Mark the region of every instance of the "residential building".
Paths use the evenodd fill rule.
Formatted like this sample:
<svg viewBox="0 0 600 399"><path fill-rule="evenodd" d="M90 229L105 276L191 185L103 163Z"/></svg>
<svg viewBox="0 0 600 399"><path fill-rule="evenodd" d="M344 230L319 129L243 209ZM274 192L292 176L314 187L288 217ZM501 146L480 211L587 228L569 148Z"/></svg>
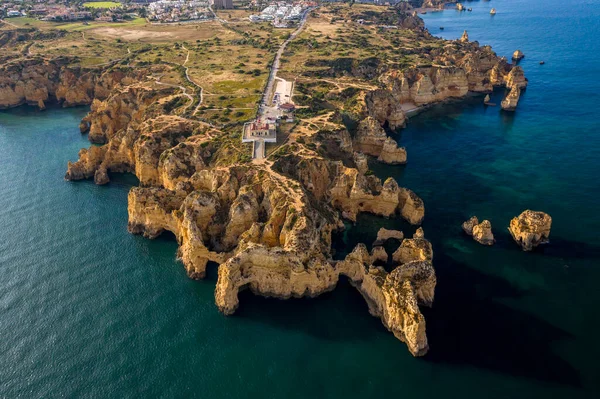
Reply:
<svg viewBox="0 0 600 399"><path fill-rule="evenodd" d="M211 5L212 5L214 9L233 9L233 1L231 0L211 0Z"/></svg>

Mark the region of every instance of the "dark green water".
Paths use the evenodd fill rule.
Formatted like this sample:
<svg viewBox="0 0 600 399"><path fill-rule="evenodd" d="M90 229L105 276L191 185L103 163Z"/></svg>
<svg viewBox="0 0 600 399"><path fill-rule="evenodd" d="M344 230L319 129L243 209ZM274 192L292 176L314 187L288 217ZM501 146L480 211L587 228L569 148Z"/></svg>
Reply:
<svg viewBox="0 0 600 399"><path fill-rule="evenodd" d="M425 233L433 241L438 282L434 307L425 313L431 350L427 357L416 359L369 312L361 296L344 281L334 292L313 300L270 301L244 292L238 314L226 318L215 309L213 293L217 269L210 269L206 281L190 281L175 257L176 243L168 237L152 241L127 234L127 190L138 182L130 176L114 176L110 185L101 188L89 182L67 183L63 179L67 161L76 159L78 149L89 144L78 132L78 122L87 109L51 109L41 113L25 107L0 113L0 398L91 397L314 398L381 397L591 398L600 395L599 355L600 251L596 233L600 230L600 150L598 96L600 90L599 1L581 1L577 7L552 0L543 4L518 0L467 3L475 11L461 15L452 11L424 16L429 27L445 26L444 35L455 39L467 28L472 39L491 44L502 55L521 48L528 57L522 62L531 83L514 115L502 115L497 107L484 109L480 99L435 108L412 119L397 140L408 149L409 163L406 167L372 166L380 177L391 175L424 198L426 206ZM554 219L550 245L533 253L522 253L505 231L510 219L526 208L547 211ZM460 223L473 214L491 220L498 240L494 248L482 247L461 234ZM349 249L358 241L372 242L380 225L413 230L400 221L365 216L345 234ZM487 13L492 5L499 11L492 20Z"/></svg>

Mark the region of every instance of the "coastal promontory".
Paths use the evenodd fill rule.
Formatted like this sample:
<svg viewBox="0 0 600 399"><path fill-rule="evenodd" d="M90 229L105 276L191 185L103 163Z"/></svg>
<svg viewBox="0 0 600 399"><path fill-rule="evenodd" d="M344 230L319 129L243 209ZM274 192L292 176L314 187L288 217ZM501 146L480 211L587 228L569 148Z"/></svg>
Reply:
<svg viewBox="0 0 600 399"><path fill-rule="evenodd" d="M424 355L429 347L421 306L433 305L436 282L432 245L420 227L409 239L400 231L387 230L370 239L380 244L390 238L401 243L393 252L378 244L371 251L361 243L339 258L332 247L333 236L366 213L385 218L403 218L408 225L419 226L427 215L422 197L390 176L378 176L370 167L375 161L403 168L411 149L403 147L399 132L408 122L410 111L502 87L510 91L505 109L516 107L519 92L528 85L522 69L497 56L490 47L466 40L447 41L432 36L408 4L386 7L334 3L307 10L305 23L280 32L267 22L255 23L239 16L202 23L196 30L174 24L164 28L170 35L157 35L154 24L137 24L115 42L114 32L91 23L76 30L29 27L20 40L0 41L5 50L0 67L0 108L29 104L42 109L53 103L64 106L89 105L91 110L78 127L90 140L90 147L79 151L77 160L66 164L66 181L92 179L98 184L108 184L115 173L133 173L140 183L128 192L128 231L152 239L170 231L179 245L177 254L190 278L204 279L208 262L218 263L215 303L222 313L232 315L240 305L239 292L246 289L257 295L276 298L313 297L334 289L343 275L362 294L372 313L416 356ZM511 233L526 249L547 239L550 223L537 223L537 216L527 214L511 224ZM273 118L264 108L278 101L270 88L275 84L289 91L288 98L276 106L279 118ZM483 222L480 233L472 232L485 243L492 242L491 227ZM273 59L278 59L279 68L271 68ZM252 129L253 139L248 141L248 129Z"/></svg>

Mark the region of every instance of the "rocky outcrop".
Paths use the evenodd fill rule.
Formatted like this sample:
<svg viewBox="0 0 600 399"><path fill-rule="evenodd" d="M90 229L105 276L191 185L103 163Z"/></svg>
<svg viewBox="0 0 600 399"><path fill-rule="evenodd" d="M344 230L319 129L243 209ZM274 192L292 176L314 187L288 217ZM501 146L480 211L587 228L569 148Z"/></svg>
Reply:
<svg viewBox="0 0 600 399"><path fill-rule="evenodd" d="M512 219L509 227L509 231L517 244L525 251L530 251L541 244L545 244L549 242L549 236L552 222L552 218L547 214L543 212L528 210L524 210L519 216Z"/></svg>
<svg viewBox="0 0 600 399"><path fill-rule="evenodd" d="M419 261L398 265L389 274L381 267L376 267L371 264L370 257L364 245L360 244L342 261L336 267L340 274L346 275L363 296L368 304L370 313L376 317L380 317L383 323L397 338L406 343L409 350L415 356L424 355L428 349L428 344L425 327L425 320L419 309L419 304L430 306L433 302L436 279L434 270L430 261Z"/></svg>
<svg viewBox="0 0 600 399"><path fill-rule="evenodd" d="M384 129L382 128L380 123L375 118L368 116L359 123L353 142L353 150L373 156L380 156L384 143L387 139L387 135Z"/></svg>
<svg viewBox="0 0 600 399"><path fill-rule="evenodd" d="M66 63L66 60L59 60L55 62L47 62L41 59L33 59L31 60L17 60L6 64L0 67L0 108L10 108L25 104L37 106L42 109L45 108L45 103L54 95L58 83L60 79L60 71Z"/></svg>
<svg viewBox="0 0 600 399"><path fill-rule="evenodd" d="M378 230L376 241L373 244L373 246L379 246L384 244L387 240L391 239L395 239L401 242L404 238L404 235L402 231L396 230L389 230L383 227Z"/></svg>
<svg viewBox="0 0 600 399"><path fill-rule="evenodd" d="M462 68L436 66L432 67L413 68L402 71L393 70L381 76L380 81L387 87L395 101L402 103L411 103L417 105L423 105L443 101L449 98L458 98L463 97L468 93L469 87L467 76Z"/></svg>
<svg viewBox="0 0 600 399"><path fill-rule="evenodd" d="M405 147L398 147L397 142L390 137L387 137L383 144L380 154L377 161L392 165L399 164L405 164L407 161L407 155Z"/></svg>
<svg viewBox="0 0 600 399"><path fill-rule="evenodd" d="M241 289L246 288L257 294L285 299L290 297L315 296L334 288L338 280L338 275L330 264L317 260L304 264L301 257L295 253L278 248L268 248L264 246L252 244L238 253L219 267L219 275L215 293L216 304L221 311L226 314L232 314L239 304L238 293Z"/></svg>
<svg viewBox="0 0 600 399"><path fill-rule="evenodd" d="M422 201L408 190L398 187L392 178L383 183L375 176L365 176L356 169L324 159L282 158L270 169L254 165L217 167L209 164L215 157L210 145L203 146L199 135L192 135L181 143L169 142L170 148L163 150L157 163L147 163L148 171L135 167L133 173L157 178L142 178L150 187L133 188L129 195L129 231L153 238L165 231L173 232L179 244L178 256L191 278L204 278L207 262L219 262L219 275L215 292L216 305L225 314L232 314L239 305L238 293L246 288L259 295L281 298L315 296L335 288L340 275L348 276L366 298L372 310L395 335L406 343L413 354L420 355L427 351L424 319L417 304L431 304L436 277L431 263L399 265L389 274L372 264L388 264L390 258L383 247L374 248L370 255L364 248L364 264L351 261L337 263L331 260L331 232L341 226L336 209L354 217L360 212L369 212L389 216L399 213L412 220L421 219L423 214ZM109 139L109 144L95 148L102 149L93 159L81 158L94 168L106 155L113 140L121 140L118 133ZM159 124L163 116L140 126L152 126L160 132L155 134L162 138L169 130L172 123ZM381 287L375 289L372 275L364 273L370 269L381 271L383 278ZM149 132L138 135L133 148L137 147L147 134L154 135ZM319 206L315 205L309 195L320 198ZM387 235L399 238L402 233L389 231ZM304 188L296 187L298 180Z"/></svg>
<svg viewBox="0 0 600 399"><path fill-rule="evenodd" d="M383 246L379 245L372 247L371 256L371 263L375 265L375 264L379 263L380 264L387 264L389 260L389 256L387 252Z"/></svg>
<svg viewBox="0 0 600 399"><path fill-rule="evenodd" d="M211 137L207 135L208 125L179 117L162 115L152 119L145 119L149 116L144 109L155 103L157 97L164 93L147 88L139 90L128 90L111 97L104 102L94 101L91 113L85 118L91 120L90 138L94 141L109 141L104 147L93 146L88 150L81 150L78 162L68 164L65 180L79 180L93 177L97 185L109 182L107 172L135 172L142 185L154 185L161 184L173 190L178 182L189 177L196 171L205 167L203 156L208 156L201 143ZM122 104L128 101L137 102L136 106L130 106L128 112L124 112ZM196 137L184 144L191 136ZM113 108L110 104L118 104Z"/></svg>
<svg viewBox="0 0 600 399"><path fill-rule="evenodd" d="M467 43L465 42L469 42L469 38L468 34L466 30L465 29L460 39L460 42Z"/></svg>
<svg viewBox="0 0 600 399"><path fill-rule="evenodd" d="M464 98L469 92L489 94L497 87L505 87L509 90L516 86L522 91L528 84L521 67L509 64L505 57L498 57L489 46L481 46L476 42L469 41L466 30L460 40L442 43L439 47L429 50L423 57L427 59L421 65L399 69L378 67L380 87L362 94L358 96L359 104L350 111L359 115L361 119L371 116L382 125L387 123L391 129L395 129L404 125L406 117L401 104L410 104L410 109L456 98ZM512 104L506 103L509 108Z"/></svg>
<svg viewBox="0 0 600 399"><path fill-rule="evenodd" d="M518 87L520 89L526 89L528 82L524 74L523 70L520 66L512 67L505 79L505 86L508 88Z"/></svg>
<svg viewBox="0 0 600 399"><path fill-rule="evenodd" d="M394 261L401 264L416 261L432 261L433 257L433 252L431 244L428 240L424 238L422 230L418 231L420 232L415 233L411 239L404 239L398 249L393 253L392 257Z"/></svg>
<svg viewBox="0 0 600 399"><path fill-rule="evenodd" d="M0 67L0 109L14 107L25 104L36 106L43 110L48 102L54 102L67 106L86 105L92 103L93 99L105 99L114 87L121 84L128 85L142 78L143 71L127 69L122 70L118 68L99 69L95 68L87 69L78 66L74 66L75 60L68 57L61 57L49 60L38 58L19 59L8 62Z"/></svg>
<svg viewBox="0 0 600 399"><path fill-rule="evenodd" d="M365 155L365 154L358 152L354 152L353 155L353 159L355 166L359 172L363 174L367 172L369 170L368 159Z"/></svg>
<svg viewBox="0 0 600 399"><path fill-rule="evenodd" d="M521 50L517 50L513 53L512 58L512 60L515 61L519 61L524 58L524 55L522 51Z"/></svg>
<svg viewBox="0 0 600 399"><path fill-rule="evenodd" d="M492 245L495 243L495 239L493 235L492 230L491 222L487 220L483 220L482 222L474 226L473 231L473 239L479 243L485 245Z"/></svg>
<svg viewBox="0 0 600 399"><path fill-rule="evenodd" d="M341 210L344 217L352 221L356 221L356 216L361 212L367 212L383 216L390 217L399 214L412 224L420 224L424 217L424 205L421 199L412 191L398 186L394 179L389 178L382 184L378 177L361 175L354 169L346 169L341 173L337 175L329 192L334 207Z"/></svg>
<svg viewBox="0 0 600 399"><path fill-rule="evenodd" d="M518 86L513 86L509 93L506 96L502 101L501 104L501 108L506 111L515 111L516 108L518 104L520 97L520 90Z"/></svg>
<svg viewBox="0 0 600 399"><path fill-rule="evenodd" d="M393 94L386 90L378 89L367 93L364 98L364 107L366 110L366 115L378 121L380 125L387 123L391 129L397 129L404 126L406 119L405 113L402 109L401 105Z"/></svg>
<svg viewBox="0 0 600 399"><path fill-rule="evenodd" d="M468 235L471 236L473 235L473 228L478 224L479 224L478 218L476 216L472 216L471 218L463 223L462 226L463 231Z"/></svg>
<svg viewBox="0 0 600 399"><path fill-rule="evenodd" d="M491 222L484 220L480 224L477 217L473 216L468 220L463 223L462 227L464 231L467 235L472 236L474 240L484 245L493 245L495 242L494 235L493 237Z"/></svg>
<svg viewBox="0 0 600 399"><path fill-rule="evenodd" d="M406 151L404 147L398 147L396 141L389 137L376 119L369 116L359 123L355 137L353 141L353 147L356 151L373 156L378 157L378 161L389 164L402 164L406 163Z"/></svg>
<svg viewBox="0 0 600 399"><path fill-rule="evenodd" d="M421 3L421 7L426 8L434 8L443 9L446 3L451 3L456 1L454 0L423 0ZM406 2L400 2L399 5L405 4L409 4Z"/></svg>

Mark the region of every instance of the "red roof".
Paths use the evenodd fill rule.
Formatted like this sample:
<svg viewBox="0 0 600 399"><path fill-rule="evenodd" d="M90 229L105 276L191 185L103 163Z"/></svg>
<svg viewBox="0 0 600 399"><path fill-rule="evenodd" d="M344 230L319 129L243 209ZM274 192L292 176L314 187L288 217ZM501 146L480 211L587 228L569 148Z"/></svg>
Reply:
<svg viewBox="0 0 600 399"><path fill-rule="evenodd" d="M284 103L279 106L280 109L289 110L293 110L295 109L295 105L291 103Z"/></svg>

